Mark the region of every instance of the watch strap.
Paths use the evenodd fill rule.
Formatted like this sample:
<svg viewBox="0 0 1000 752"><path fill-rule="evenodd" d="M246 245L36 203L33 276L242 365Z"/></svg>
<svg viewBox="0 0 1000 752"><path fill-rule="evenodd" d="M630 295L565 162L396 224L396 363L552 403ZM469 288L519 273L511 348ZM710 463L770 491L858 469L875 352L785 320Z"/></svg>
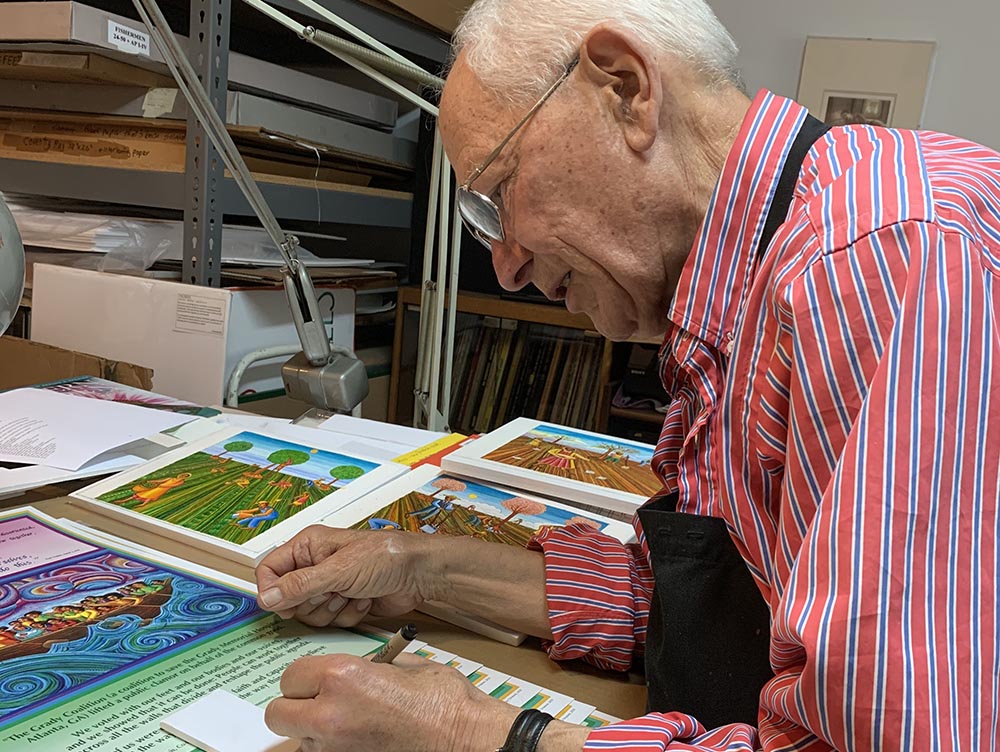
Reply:
<svg viewBox="0 0 1000 752"><path fill-rule="evenodd" d="M553 716L536 709L529 709L521 712L517 717L512 725L505 743L497 752L536 752L541 736L549 722L553 720Z"/></svg>

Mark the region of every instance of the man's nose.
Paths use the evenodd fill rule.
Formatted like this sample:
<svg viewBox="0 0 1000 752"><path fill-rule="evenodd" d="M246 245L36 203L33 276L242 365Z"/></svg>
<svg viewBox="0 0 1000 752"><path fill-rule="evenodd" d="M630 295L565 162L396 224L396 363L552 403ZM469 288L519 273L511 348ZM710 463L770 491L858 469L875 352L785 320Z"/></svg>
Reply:
<svg viewBox="0 0 1000 752"><path fill-rule="evenodd" d="M533 260L533 254L512 240L507 240L503 242L493 241L491 247L493 265L499 282L507 290L513 292L520 290L531 282L530 268Z"/></svg>

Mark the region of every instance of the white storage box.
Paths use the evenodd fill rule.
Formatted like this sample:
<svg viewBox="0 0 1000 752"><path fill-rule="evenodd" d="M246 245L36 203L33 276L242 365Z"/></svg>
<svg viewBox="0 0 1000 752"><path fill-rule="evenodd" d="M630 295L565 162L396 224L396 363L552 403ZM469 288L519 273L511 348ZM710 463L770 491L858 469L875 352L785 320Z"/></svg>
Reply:
<svg viewBox="0 0 1000 752"><path fill-rule="evenodd" d="M153 391L205 405L221 404L230 373L242 357L259 348L298 343L284 289L208 288L168 281L42 264L34 265L31 338L35 341L153 368ZM334 342L353 349L355 296L353 289L330 288L334 301ZM240 385L241 394L250 391L258 394L283 389L279 369L287 357L262 361L248 369ZM329 309L328 299L321 302L320 311L325 317Z"/></svg>

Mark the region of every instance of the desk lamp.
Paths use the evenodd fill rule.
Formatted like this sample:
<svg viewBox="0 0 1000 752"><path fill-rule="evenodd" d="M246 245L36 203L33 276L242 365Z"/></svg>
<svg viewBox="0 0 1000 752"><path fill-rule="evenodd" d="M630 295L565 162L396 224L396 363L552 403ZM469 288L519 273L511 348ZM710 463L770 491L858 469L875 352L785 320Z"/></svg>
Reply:
<svg viewBox="0 0 1000 752"><path fill-rule="evenodd" d="M284 260L284 283L302 350L283 366L282 373L288 395L323 408L347 413L368 394L367 375L361 361L339 348L331 348L308 272L297 256L298 238L282 231L184 52L154 0L132 0L135 7L160 50L180 90ZM457 211L449 214L452 202L450 168L439 137L436 133L425 246L418 364L414 423L439 431L446 427L450 404L451 365L453 358L460 237L460 220ZM426 71L313 0L296 0L299 4L359 41L360 45L296 21L262 0L244 0L247 4L297 34L301 40L316 45L435 117L437 108L390 76L436 89L443 87L443 80ZM444 291L433 279L434 235L438 234L437 280L447 279L450 298L448 330L444 331ZM437 367L442 361L442 337L444 341L444 371Z"/></svg>

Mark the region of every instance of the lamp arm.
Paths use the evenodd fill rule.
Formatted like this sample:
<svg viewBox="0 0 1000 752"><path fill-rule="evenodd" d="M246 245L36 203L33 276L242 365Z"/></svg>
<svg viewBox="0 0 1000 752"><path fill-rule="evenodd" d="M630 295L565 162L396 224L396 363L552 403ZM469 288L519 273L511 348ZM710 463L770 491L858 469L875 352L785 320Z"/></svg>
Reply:
<svg viewBox="0 0 1000 752"><path fill-rule="evenodd" d="M155 0L133 0L134 5L161 52L173 77L199 122L214 145L265 230L281 254L285 264L282 273L294 324L308 362L313 365L328 364L332 355L327 332L319 311L314 288L307 271L297 256L298 239L293 235L284 233L266 202L221 118L209 99L197 75L163 15Z"/></svg>
<svg viewBox="0 0 1000 752"><path fill-rule="evenodd" d="M438 117L438 108L372 66L377 65L388 71L437 89L443 88L444 81L397 55L389 56L367 50L326 32L302 24L263 0L242 0L249 6L293 32L305 41L317 46L381 84L397 95L434 116ZM359 50L366 60L358 58Z"/></svg>

